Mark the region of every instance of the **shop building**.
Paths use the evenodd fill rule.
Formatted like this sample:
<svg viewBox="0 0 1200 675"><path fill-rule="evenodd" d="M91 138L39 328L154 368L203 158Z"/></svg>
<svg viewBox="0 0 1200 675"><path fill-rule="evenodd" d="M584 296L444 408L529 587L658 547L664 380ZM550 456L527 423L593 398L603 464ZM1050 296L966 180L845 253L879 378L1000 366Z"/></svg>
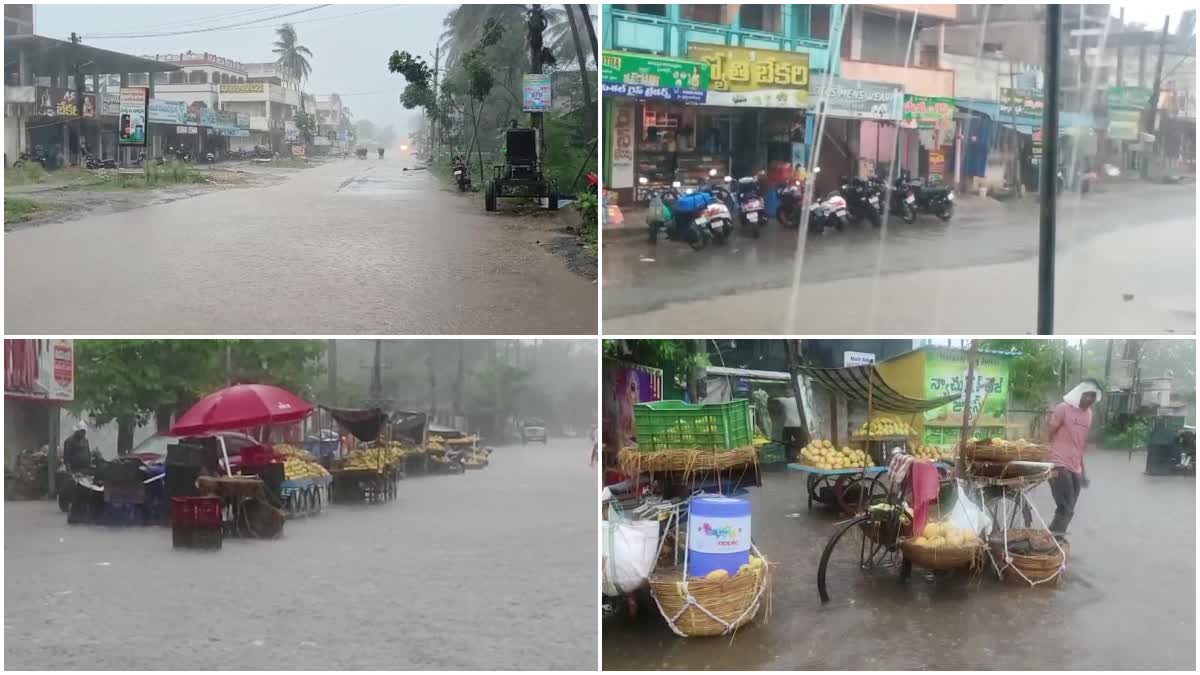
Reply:
<svg viewBox="0 0 1200 675"><path fill-rule="evenodd" d="M152 96L154 76L179 70L174 65L34 34L18 34L5 37L5 165L10 166L22 152L42 152L48 159L48 168L79 164L84 151L102 158L119 158L126 162L135 151L125 147L120 154L116 144L119 113L118 87L137 86L136 81L149 82ZM82 88L81 108L75 97ZM110 79L115 83L111 90L104 87Z"/></svg>
<svg viewBox="0 0 1200 675"><path fill-rule="evenodd" d="M57 458L62 439L60 422L63 407L74 400L75 378L75 353L73 340L52 340L6 339L4 343L5 361L5 438L5 469L13 468L17 453L23 450L35 450L44 446L49 450L48 467L57 468ZM52 470L48 480L53 481Z"/></svg>
<svg viewBox="0 0 1200 675"><path fill-rule="evenodd" d="M837 69L837 53L828 46L835 41L842 22L842 5L617 5L604 6L605 38L603 115L605 128L604 171L606 186L627 201L644 197L635 190L643 176L650 185L672 183L699 184L713 168L721 175L743 176L766 172L776 181L786 180L806 161L812 138L812 122L808 112L810 83L816 75Z"/></svg>

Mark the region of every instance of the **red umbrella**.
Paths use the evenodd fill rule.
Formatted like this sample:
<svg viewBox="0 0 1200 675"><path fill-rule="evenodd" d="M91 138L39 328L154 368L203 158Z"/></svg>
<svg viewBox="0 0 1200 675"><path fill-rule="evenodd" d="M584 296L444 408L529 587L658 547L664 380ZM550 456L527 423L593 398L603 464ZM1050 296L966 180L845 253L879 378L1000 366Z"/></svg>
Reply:
<svg viewBox="0 0 1200 675"><path fill-rule="evenodd" d="M299 421L311 413L313 405L285 390L271 385L253 384L239 384L217 391L203 398L177 419L170 432L174 435L184 435L240 429Z"/></svg>

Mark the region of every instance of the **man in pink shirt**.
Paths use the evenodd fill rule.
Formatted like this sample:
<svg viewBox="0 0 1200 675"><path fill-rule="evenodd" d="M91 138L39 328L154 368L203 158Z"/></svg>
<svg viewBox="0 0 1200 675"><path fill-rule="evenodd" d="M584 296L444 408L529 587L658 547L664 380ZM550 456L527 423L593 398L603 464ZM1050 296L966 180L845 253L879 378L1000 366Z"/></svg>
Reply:
<svg viewBox="0 0 1200 675"><path fill-rule="evenodd" d="M1050 482L1051 491L1056 504L1055 515L1049 527L1051 533L1064 534L1073 517L1076 503L1082 489L1089 485L1084 464L1084 456L1092 420L1092 406L1100 400L1101 392L1096 380L1085 380L1065 395L1063 401L1054 408L1049 421L1047 432L1050 459L1056 467L1055 475Z"/></svg>

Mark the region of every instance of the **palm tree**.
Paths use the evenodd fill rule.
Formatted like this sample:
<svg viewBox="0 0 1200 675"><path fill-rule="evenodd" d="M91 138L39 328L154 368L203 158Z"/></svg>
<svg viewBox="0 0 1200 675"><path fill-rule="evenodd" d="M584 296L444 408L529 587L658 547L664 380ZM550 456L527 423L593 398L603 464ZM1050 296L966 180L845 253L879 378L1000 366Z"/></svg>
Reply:
<svg viewBox="0 0 1200 675"><path fill-rule="evenodd" d="M297 32L291 23L286 23L276 29L277 39L274 43L273 53L278 55L277 65L300 84L311 74L311 65L308 60L314 54L306 47L298 44ZM304 103L302 95L301 100L301 111L304 111Z"/></svg>
<svg viewBox="0 0 1200 675"><path fill-rule="evenodd" d="M583 97L585 115L584 117L589 137L595 130L595 110L591 102L591 94L594 90L594 85L590 85L587 66L588 60L585 53L576 24L575 12L571 10L573 5L564 4L570 34L575 48L582 85L581 89ZM585 14L588 10L582 5L575 5L580 14Z"/></svg>

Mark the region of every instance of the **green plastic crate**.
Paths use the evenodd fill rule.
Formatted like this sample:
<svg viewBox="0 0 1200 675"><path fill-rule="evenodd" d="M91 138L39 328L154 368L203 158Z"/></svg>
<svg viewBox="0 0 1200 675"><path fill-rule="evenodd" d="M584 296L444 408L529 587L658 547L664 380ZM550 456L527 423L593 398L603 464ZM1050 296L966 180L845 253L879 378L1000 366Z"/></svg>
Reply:
<svg viewBox="0 0 1200 675"><path fill-rule="evenodd" d="M638 404L633 411L640 450L647 451L670 449L734 449L750 446L752 438L749 401L744 398L725 403L691 404L676 400L662 401Z"/></svg>

